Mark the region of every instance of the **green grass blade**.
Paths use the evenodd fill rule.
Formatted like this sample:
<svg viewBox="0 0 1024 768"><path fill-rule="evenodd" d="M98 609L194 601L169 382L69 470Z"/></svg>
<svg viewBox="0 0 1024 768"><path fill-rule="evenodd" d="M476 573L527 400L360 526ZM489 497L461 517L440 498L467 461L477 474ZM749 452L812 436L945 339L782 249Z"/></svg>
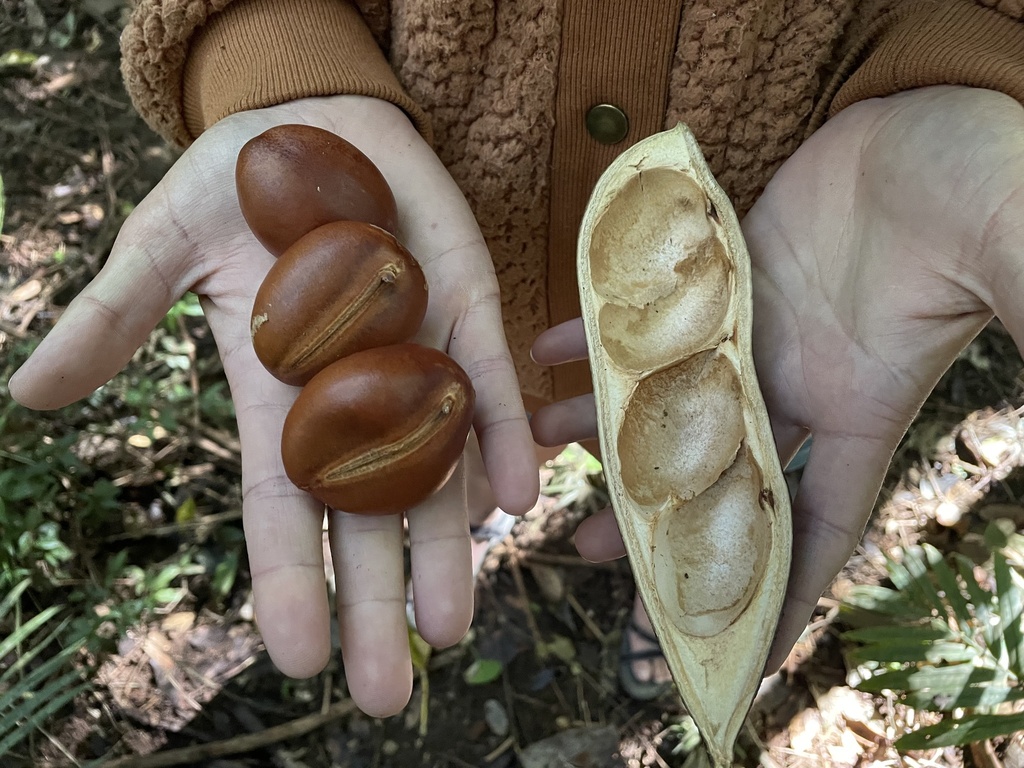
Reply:
<svg viewBox="0 0 1024 768"><path fill-rule="evenodd" d="M1022 633L1022 612L1024 612L1024 594L1015 582L1009 565L1004 555L997 552L994 556L994 563L1002 642L1006 651L1009 668L1019 677L1024 677L1024 633Z"/></svg>
<svg viewBox="0 0 1024 768"><path fill-rule="evenodd" d="M63 620L46 638L39 642L33 641L31 648L23 651L14 663L0 675L0 684L4 684L16 677L22 670L26 668L60 635L70 622L70 618ZM3 697L0 693L0 709L2 709Z"/></svg>
<svg viewBox="0 0 1024 768"><path fill-rule="evenodd" d="M0 741L0 758L4 757L13 747L29 735L31 731L45 723L48 718L62 707L66 705L81 693L91 687L91 683L87 681L79 685L58 693L55 687L52 694L42 701L45 705L30 714L26 713L20 716L28 719L20 727L15 729ZM60 678L65 686L70 683L71 679ZM9 717L14 718L14 712Z"/></svg>
<svg viewBox="0 0 1024 768"><path fill-rule="evenodd" d="M1006 685L1006 674L998 670L978 667L966 664L944 667L913 668L885 672L866 679L856 687L860 690L870 692L880 692L887 689L897 691L929 691L954 696L967 687L997 681Z"/></svg>
<svg viewBox="0 0 1024 768"><path fill-rule="evenodd" d="M849 656L851 660L860 663L872 661L885 663L889 662L904 663L926 663L930 664L968 662L974 659L978 653L975 649L958 642L914 642L892 641L865 645L850 652Z"/></svg>
<svg viewBox="0 0 1024 768"><path fill-rule="evenodd" d="M0 231L2 231L5 215L5 195L2 175L0 175Z"/></svg>
<svg viewBox="0 0 1024 768"><path fill-rule="evenodd" d="M6 733L18 726L19 721L34 718L34 713L38 711L56 696L60 696L65 691L74 683L82 681L82 672L77 669L71 669L57 677L53 678L44 686L38 690L30 692L22 697L22 701L3 715L3 721L0 725L0 733Z"/></svg>
<svg viewBox="0 0 1024 768"><path fill-rule="evenodd" d="M4 658L21 644L26 643L33 633L57 614L61 610L61 606L50 606L14 630L12 634L0 642L0 658Z"/></svg>
<svg viewBox="0 0 1024 768"><path fill-rule="evenodd" d="M955 620L961 632L970 635L973 622L973 617L955 574L940 552L933 546L925 544L923 550L951 609Z"/></svg>
<svg viewBox="0 0 1024 768"><path fill-rule="evenodd" d="M937 724L920 729L902 737L894 743L898 751L919 750L963 745L1024 730L1024 712L1010 715L978 715L957 720L945 720Z"/></svg>
<svg viewBox="0 0 1024 768"><path fill-rule="evenodd" d="M8 594L4 596L3 600L0 600L0 621L3 621L6 616L18 601L30 584L31 579L27 577L13 587Z"/></svg>
<svg viewBox="0 0 1024 768"><path fill-rule="evenodd" d="M1024 699L1024 686L1011 687L1002 685L991 684L982 686L974 686L962 689L956 695L940 694L930 691L920 691L908 693L901 702L915 709L934 711L951 711L958 708L988 708L1007 702L1018 701Z"/></svg>
<svg viewBox="0 0 1024 768"><path fill-rule="evenodd" d="M19 700L27 695L28 699L35 698L51 687L52 683L45 684L39 691L33 690L38 686L42 685L44 681L57 671L87 642L83 639L78 643L68 647L35 669L23 679L9 689L0 694L0 736L4 733L14 721L11 716L20 708ZM79 669L72 669L64 673L59 679L77 676L81 674Z"/></svg>

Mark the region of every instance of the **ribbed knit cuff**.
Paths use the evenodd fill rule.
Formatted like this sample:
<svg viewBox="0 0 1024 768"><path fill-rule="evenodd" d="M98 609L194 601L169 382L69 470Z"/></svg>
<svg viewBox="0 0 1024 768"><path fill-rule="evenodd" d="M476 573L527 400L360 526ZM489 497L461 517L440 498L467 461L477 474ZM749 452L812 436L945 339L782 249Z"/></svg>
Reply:
<svg viewBox="0 0 1024 768"><path fill-rule="evenodd" d="M354 6L338 0L238 0L202 26L193 39L184 70L184 119L189 135L196 136L226 115L312 96L355 94L379 98L395 104L404 110L422 134L429 134L425 113L408 97Z"/></svg>
<svg viewBox="0 0 1024 768"><path fill-rule="evenodd" d="M121 38L123 79L134 105L149 125L168 141L184 147L216 120L238 111L269 106L302 97L341 94L367 95L390 101L405 110L422 134L430 138L426 116L404 91L356 9L343 0L140 0Z"/></svg>
<svg viewBox="0 0 1024 768"><path fill-rule="evenodd" d="M890 95L905 90L932 85L955 84L989 89L1006 93L1024 104L1024 23L1000 12L963 0L941 0L917 7L912 13L904 15L887 28L864 61L842 85L829 107L829 114L834 115L849 105L865 99Z"/></svg>

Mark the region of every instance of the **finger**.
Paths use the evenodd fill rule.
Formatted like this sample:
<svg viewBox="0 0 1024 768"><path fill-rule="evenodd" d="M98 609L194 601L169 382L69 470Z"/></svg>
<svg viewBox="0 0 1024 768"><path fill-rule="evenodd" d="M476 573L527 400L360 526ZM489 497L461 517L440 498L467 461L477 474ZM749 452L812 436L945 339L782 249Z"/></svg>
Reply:
<svg viewBox="0 0 1024 768"><path fill-rule="evenodd" d="M866 438L849 435L835 436L816 433L793 507L793 557L787 595L769 658L768 671L774 671L781 665L806 626L819 598L848 560L860 540L896 443L889 434L884 439Z"/></svg>
<svg viewBox="0 0 1024 768"><path fill-rule="evenodd" d="M585 394L541 408L531 417L530 424L534 441L543 446L554 446L572 442L580 442L598 437L598 425L594 394Z"/></svg>
<svg viewBox="0 0 1024 768"><path fill-rule="evenodd" d="M531 350L531 356L535 362L541 365L555 365L587 359L588 351L582 318L576 318L546 330L537 337Z"/></svg>
<svg viewBox="0 0 1024 768"><path fill-rule="evenodd" d="M263 369L256 357L244 322L237 315L252 301L239 297L234 303L203 300L204 310L217 341L235 404L242 454L243 522L252 577L254 600L265 645L275 665L286 675L305 678L320 673L330 656L330 615L325 579L322 540L324 506L293 485L285 474L280 448L284 419L299 390L279 382Z"/></svg>
<svg viewBox="0 0 1024 768"><path fill-rule="evenodd" d="M369 516L332 511L330 515L330 540L336 575L338 618L346 679L352 699L368 716L383 717L398 713L406 706L411 695L413 678L406 617L403 563L403 528L401 515Z"/></svg>
<svg viewBox="0 0 1024 768"><path fill-rule="evenodd" d="M156 189L125 222L104 267L93 281L69 305L59 321L9 383L12 398L28 407L41 410L63 407L87 395L107 382L123 368L171 306L198 278L191 248L169 217L154 215Z"/></svg>
<svg viewBox="0 0 1024 768"><path fill-rule="evenodd" d="M514 366L505 341L498 301L494 295L470 306L459 325L454 329L449 350L453 357L463 365L473 384L477 398L474 425L487 475L498 506L510 514L523 514L533 507L539 495L539 482L533 438L527 418Z"/></svg>
<svg viewBox="0 0 1024 768"><path fill-rule="evenodd" d="M473 617L473 594L474 584L466 496L465 474L462 463L445 487L407 515L411 552L411 567L416 626L421 636L432 646L442 648L456 644L466 635Z"/></svg>
<svg viewBox="0 0 1024 768"><path fill-rule="evenodd" d="M539 478L534 457L534 447L514 365L505 337L498 291L491 258L470 208L437 159L424 183L434 194L424 197L423 190L395 190L409 249L422 264L430 290L428 312L419 338L425 343L447 351L468 373L476 394L474 427L478 436L487 474L499 506L510 514L522 514L532 508L539 494ZM453 326L449 313L457 306L465 309Z"/></svg>
<svg viewBox="0 0 1024 768"><path fill-rule="evenodd" d="M625 547L611 507L607 507L587 519L580 524L575 534L575 544L580 555L585 559L591 562L604 562L620 558L626 555Z"/></svg>

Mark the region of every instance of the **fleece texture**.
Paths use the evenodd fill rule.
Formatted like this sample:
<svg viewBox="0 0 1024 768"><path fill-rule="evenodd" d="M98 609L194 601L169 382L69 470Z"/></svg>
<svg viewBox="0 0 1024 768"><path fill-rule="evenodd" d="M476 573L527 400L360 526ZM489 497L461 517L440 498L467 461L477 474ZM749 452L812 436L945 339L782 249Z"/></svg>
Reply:
<svg viewBox="0 0 1024 768"><path fill-rule="evenodd" d="M743 216L776 170L822 122L855 102L926 85L952 83L1000 90L1024 102L1024 0L631 0L627 3L578 0L140 0L122 37L124 78L135 105L155 130L182 147L224 116L307 96L355 93L386 99L400 106L436 150L472 206L490 248L500 283L507 334L527 401L534 404L587 391L591 385L584 365L545 369L530 362L529 348L539 331L578 314L574 261L576 233L591 187L613 158L634 142L683 120L693 129L716 176ZM620 107L630 120L627 138L612 146L597 143L584 129L587 109L605 101Z"/></svg>

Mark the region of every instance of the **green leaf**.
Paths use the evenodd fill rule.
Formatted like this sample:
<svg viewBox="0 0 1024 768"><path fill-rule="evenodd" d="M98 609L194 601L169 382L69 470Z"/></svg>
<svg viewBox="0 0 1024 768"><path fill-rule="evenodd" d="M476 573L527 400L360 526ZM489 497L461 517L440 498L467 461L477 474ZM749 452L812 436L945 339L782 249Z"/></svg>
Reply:
<svg viewBox="0 0 1024 768"><path fill-rule="evenodd" d="M844 601L847 606L874 613L897 616L907 616L914 612L910 602L905 596L898 591L884 587L872 585L860 585L853 588L847 596Z"/></svg>
<svg viewBox="0 0 1024 768"><path fill-rule="evenodd" d="M0 622L4 619L31 583L31 577L26 577L15 585L4 597L0 602Z"/></svg>
<svg viewBox="0 0 1024 768"><path fill-rule="evenodd" d="M957 720L949 719L907 734L896 741L894 746L900 751L928 749L964 745L1024 730L1024 712L1010 715L977 715Z"/></svg>
<svg viewBox="0 0 1024 768"><path fill-rule="evenodd" d="M1002 629L1002 641L1007 654L1009 667L1020 677L1024 671L1024 636L1022 636L1022 612L1024 612L1024 595L1014 580L1012 572L1004 555L998 552L994 556L994 566L999 609L999 617Z"/></svg>
<svg viewBox="0 0 1024 768"><path fill-rule="evenodd" d="M992 620L992 595L979 585L974 575L974 564L965 556L957 554L955 557L958 569L966 587L986 644L996 658L1000 656L996 632Z"/></svg>
<svg viewBox="0 0 1024 768"><path fill-rule="evenodd" d="M70 689L61 691L55 687L51 695L41 697L43 701L47 702L45 706L33 712L28 716L27 723L31 728L22 727L14 730L0 742L0 757L5 756L11 748L27 737L31 730L42 725L51 715L74 699L78 695L91 687L90 682L85 682L80 685ZM62 681L62 687L66 686L71 680Z"/></svg>
<svg viewBox="0 0 1024 768"><path fill-rule="evenodd" d="M432 654L432 647L421 637L417 631L410 626L408 630L410 651L411 655L413 668L422 673L427 671L430 658Z"/></svg>
<svg viewBox="0 0 1024 768"><path fill-rule="evenodd" d="M930 641L948 639L951 635L951 629L937 621L933 621L927 624L906 626L896 625L889 625L857 629L848 631L841 635L844 640L862 643L907 642L921 643Z"/></svg>
<svg viewBox="0 0 1024 768"><path fill-rule="evenodd" d="M915 709L934 711L950 711L960 708L989 708L1003 703L1024 699L1024 690L1021 686L1011 687L1003 685L991 684L964 688L955 694L939 693L932 691L921 691L908 693L901 702Z"/></svg>
<svg viewBox="0 0 1024 768"><path fill-rule="evenodd" d="M196 517L197 511L197 506L195 500L190 496L175 510L175 522L180 525L191 521Z"/></svg>
<svg viewBox="0 0 1024 768"><path fill-rule="evenodd" d="M911 578L913 588L919 596L923 606L930 606L939 617L946 618L946 606L931 580L929 570L924 551L919 547L910 547L904 551L904 565Z"/></svg>
<svg viewBox="0 0 1024 768"><path fill-rule="evenodd" d="M500 661L492 659L476 659L465 671L463 677L465 682L470 685L483 685L494 681L502 674L503 666Z"/></svg>
<svg viewBox="0 0 1024 768"><path fill-rule="evenodd" d="M972 614L955 575L943 556L935 547L925 543L923 549L950 606L955 620L960 631L966 634L970 632L973 621Z"/></svg>
<svg viewBox="0 0 1024 768"><path fill-rule="evenodd" d="M4 713L0 721L0 736L14 726L17 719L10 714L19 711L18 700L22 698L38 700L44 696L45 692L52 688L56 690L64 685L54 686L53 682L41 685L84 646L86 641L83 637L76 643L66 648L46 661L0 696L0 712ZM65 671L57 680L68 682L82 673L77 668ZM34 690L40 686L42 690Z"/></svg>
<svg viewBox="0 0 1024 768"><path fill-rule="evenodd" d="M0 675L0 684L7 683L18 675L26 668L63 632L70 622L70 618L66 618L61 622L41 641L33 641L30 648L23 649L17 660ZM0 711L4 708L4 699L5 693L0 695ZM72 644L72 648L76 650L80 645ZM67 653L67 648L61 654ZM38 667L33 673L37 671Z"/></svg>
<svg viewBox="0 0 1024 768"><path fill-rule="evenodd" d="M61 610L61 606L50 606L31 618L31 619L15 629L8 637L0 641L0 658L4 658L22 643L26 643L31 635L44 624L55 616Z"/></svg>
<svg viewBox="0 0 1024 768"><path fill-rule="evenodd" d="M893 641L866 645L850 652L850 659L861 664L867 661L909 663L926 662L932 664L947 662L951 663L972 661L978 654L977 650L956 642L911 642Z"/></svg>
<svg viewBox="0 0 1024 768"><path fill-rule="evenodd" d="M575 660L577 654L575 646L571 640L565 636L557 635L552 641L545 643L537 650L540 658L546 658L552 655L567 664Z"/></svg>
<svg viewBox="0 0 1024 768"><path fill-rule="evenodd" d="M237 573L239 554L238 550L232 550L227 553L224 559L217 563L211 581L211 587L216 597L222 600L229 595L234 583Z"/></svg>
<svg viewBox="0 0 1024 768"><path fill-rule="evenodd" d="M182 592L181 588L169 587L156 590L152 595L153 601L157 604L165 604L172 603L181 598Z"/></svg>
<svg viewBox="0 0 1024 768"><path fill-rule="evenodd" d="M38 60L39 56L33 52L15 49L7 51L0 56L0 69L13 68L20 68L30 66Z"/></svg>
<svg viewBox="0 0 1024 768"><path fill-rule="evenodd" d="M966 664L943 667L928 667L920 669L913 667L902 670L888 671L862 681L856 688L868 692L880 692L886 689L896 691L933 691L955 696L959 691L972 685L997 681L1006 682L1006 674L997 670L978 667Z"/></svg>

